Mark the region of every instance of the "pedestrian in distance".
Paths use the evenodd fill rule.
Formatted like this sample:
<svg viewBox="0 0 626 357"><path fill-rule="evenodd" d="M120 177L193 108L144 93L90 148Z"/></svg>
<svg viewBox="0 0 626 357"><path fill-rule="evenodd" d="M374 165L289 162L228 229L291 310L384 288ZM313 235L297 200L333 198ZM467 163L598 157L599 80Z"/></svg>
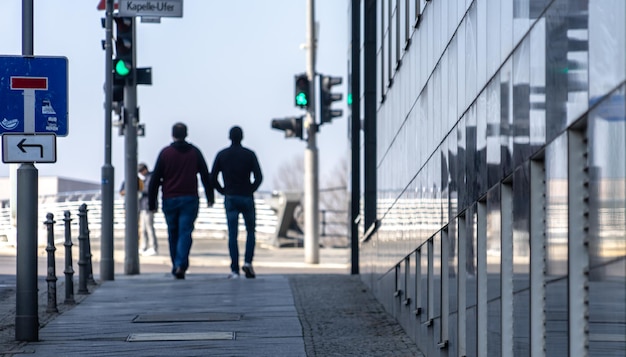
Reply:
<svg viewBox="0 0 626 357"><path fill-rule="evenodd" d="M137 200L138 198L137 206L138 214L139 212L138 219L138 238L140 241L141 235L141 200L142 192L148 188L145 186L143 178L138 174L137 181ZM119 194L124 197L126 194L125 185L125 181L123 181L120 187ZM126 201L123 206L126 207Z"/></svg>
<svg viewBox="0 0 626 357"><path fill-rule="evenodd" d="M239 264L238 231L239 213L243 216L247 235L246 238L244 264L242 268L247 278L255 278L255 273L252 264L256 240L255 231L256 222L254 198L253 194L259 187L263 178L261 170L256 154L251 150L242 146L243 132L239 126L234 126L229 130L230 146L218 152L212 166L212 183L216 190L224 196L224 204L228 229L228 245L231 261L229 279L239 279ZM223 186L219 181L217 176L221 173Z"/></svg>
<svg viewBox="0 0 626 357"><path fill-rule="evenodd" d="M139 203L139 219L142 242L141 254L144 256L153 256L158 254L158 244L154 226L154 213L156 212L150 210L148 202L149 199L148 190L152 174L145 163L140 163L138 166L138 173L143 182L143 188L140 192Z"/></svg>
<svg viewBox="0 0 626 357"><path fill-rule="evenodd" d="M144 181L139 177L136 179L138 180L137 187L138 192L140 192L145 189L144 185ZM120 187L119 193L121 196L125 196L125 182L122 182L121 186Z"/></svg>
<svg viewBox="0 0 626 357"><path fill-rule="evenodd" d="M172 130L173 143L162 149L157 158L149 185L149 194L148 209L156 212L158 191L161 186L162 200L162 210L166 220L170 255L172 263L172 274L178 279L184 279L189 266L189 255L192 244L192 235L199 208L198 180L197 175L199 174L206 196L208 207L212 207L214 203L214 192L207 164L200 150L195 146L185 140L187 136L187 126L180 122L173 125Z"/></svg>

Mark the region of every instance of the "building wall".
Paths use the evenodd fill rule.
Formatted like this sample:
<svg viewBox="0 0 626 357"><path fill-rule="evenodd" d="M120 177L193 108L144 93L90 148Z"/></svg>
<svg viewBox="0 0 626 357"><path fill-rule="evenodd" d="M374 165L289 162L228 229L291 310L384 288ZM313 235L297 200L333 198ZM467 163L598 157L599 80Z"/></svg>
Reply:
<svg viewBox="0 0 626 357"><path fill-rule="evenodd" d="M377 34L377 146L377 218L381 224L376 234L361 246L361 270L364 280L411 335L427 356L623 356L626 351L626 118L626 3L620 0L376 0Z"/></svg>
<svg viewBox="0 0 626 357"><path fill-rule="evenodd" d="M99 183L90 182L73 179L54 176L42 176L38 178L38 192L39 196L56 195L60 193L100 190L101 187ZM0 201L9 201L11 194L11 183L9 177L0 177Z"/></svg>

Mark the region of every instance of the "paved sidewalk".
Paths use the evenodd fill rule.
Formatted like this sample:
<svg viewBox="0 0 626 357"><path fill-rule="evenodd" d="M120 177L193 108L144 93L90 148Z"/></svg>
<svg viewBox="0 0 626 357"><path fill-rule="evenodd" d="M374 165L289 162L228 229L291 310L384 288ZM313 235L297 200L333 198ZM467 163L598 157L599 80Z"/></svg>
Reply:
<svg viewBox="0 0 626 357"><path fill-rule="evenodd" d="M117 239L115 245L116 276L114 281L99 281L98 243L92 244L94 275L99 284L89 287L90 295L75 295L78 304L69 306L64 304L63 252L58 247L56 256L58 313L46 313L45 247L41 247L39 263L39 342L15 342L11 330L4 328L0 331L0 356L19 356L25 354L39 356L261 356L420 356L416 346L396 322L385 311L357 276L350 275L349 249L320 248L320 264L305 264L303 248L274 248L258 244L254 262L257 279L227 280L228 254L224 240L195 239L190 259L191 267L185 280L175 280L169 273L169 258L163 254L151 257L141 257L141 275L123 275L123 243ZM15 251L3 246L0 254L0 323L14 322L15 305L14 278ZM74 284L77 290L78 272ZM167 242L162 242L161 247L167 247Z"/></svg>

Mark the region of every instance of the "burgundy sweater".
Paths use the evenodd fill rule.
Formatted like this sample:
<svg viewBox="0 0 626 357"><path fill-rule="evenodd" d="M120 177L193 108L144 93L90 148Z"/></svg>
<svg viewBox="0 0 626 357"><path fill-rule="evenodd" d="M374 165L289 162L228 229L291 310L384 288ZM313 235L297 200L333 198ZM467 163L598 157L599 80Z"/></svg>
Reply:
<svg viewBox="0 0 626 357"><path fill-rule="evenodd" d="M212 185L209 171L205 160L199 149L193 145L185 141L175 141L160 152L153 171L148 191L148 204L150 210L156 210L157 206L157 199L159 186L162 186L162 198L166 199L175 197L190 196L198 197L198 183L197 174L199 174L204 187L207 200L210 204L214 204L214 189Z"/></svg>

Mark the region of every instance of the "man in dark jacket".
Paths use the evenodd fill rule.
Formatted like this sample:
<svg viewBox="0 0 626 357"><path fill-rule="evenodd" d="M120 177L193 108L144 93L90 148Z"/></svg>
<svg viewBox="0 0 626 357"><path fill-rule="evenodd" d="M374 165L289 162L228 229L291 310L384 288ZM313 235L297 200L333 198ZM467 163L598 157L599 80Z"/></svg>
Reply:
<svg viewBox="0 0 626 357"><path fill-rule="evenodd" d="M229 279L239 279L239 252L237 240L239 214L242 214L247 232L243 270L247 278L255 278L255 273L252 266L255 244L255 208L253 194L259 187L263 179L259 163L255 153L251 150L242 146L243 133L241 127L235 126L230 129L229 136L232 145L222 150L217 154L212 167L212 183L216 190L223 195L228 228L228 244L231 262ZM218 180L218 176L222 173L223 187ZM251 173L254 179L251 183Z"/></svg>
<svg viewBox="0 0 626 357"><path fill-rule="evenodd" d="M189 254L192 243L192 233L199 208L199 201L197 175L199 172L209 208L214 204L214 191L206 162L200 150L185 140L187 136L187 126L182 123L176 123L172 129L173 142L159 153L149 185L149 209L153 211L157 210L157 199L159 186L162 186L162 208L168 228L170 255L173 266L172 273L177 279L185 279L185 273L189 266Z"/></svg>
<svg viewBox="0 0 626 357"><path fill-rule="evenodd" d="M140 191L139 198L139 213L140 237L142 243L141 254L145 256L158 255L158 243L154 226L154 211L149 210L148 197L148 190L152 174L145 163L140 163L138 166L138 173L143 179L143 187Z"/></svg>

